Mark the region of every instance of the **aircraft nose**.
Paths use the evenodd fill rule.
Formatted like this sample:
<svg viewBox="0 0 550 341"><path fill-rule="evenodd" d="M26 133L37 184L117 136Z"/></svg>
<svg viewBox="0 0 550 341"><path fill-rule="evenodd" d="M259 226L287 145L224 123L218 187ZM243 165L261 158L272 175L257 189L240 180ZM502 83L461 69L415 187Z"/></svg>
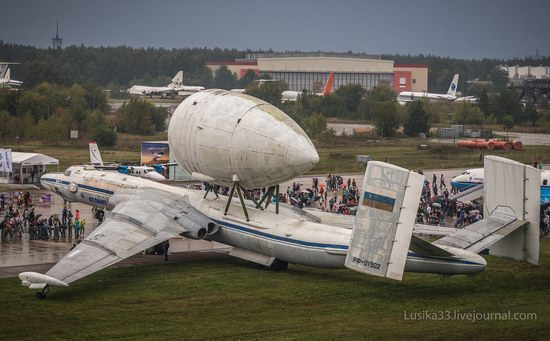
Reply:
<svg viewBox="0 0 550 341"><path fill-rule="evenodd" d="M319 156L314 146L308 141L304 140L299 143L295 143L289 146L288 152L286 157L288 165L292 165L295 170L299 173L304 172L310 169L314 166L319 162Z"/></svg>
<svg viewBox="0 0 550 341"><path fill-rule="evenodd" d="M319 162L319 156L317 152L318 151L314 151L314 155L311 156L311 162L314 166L315 165Z"/></svg>

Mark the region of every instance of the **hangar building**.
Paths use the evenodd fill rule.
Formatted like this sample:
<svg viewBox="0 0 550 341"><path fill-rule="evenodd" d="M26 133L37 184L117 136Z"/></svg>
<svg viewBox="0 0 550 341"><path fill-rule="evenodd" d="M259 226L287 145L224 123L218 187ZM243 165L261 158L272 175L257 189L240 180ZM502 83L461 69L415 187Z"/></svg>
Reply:
<svg viewBox="0 0 550 341"><path fill-rule="evenodd" d="M343 85L352 84L361 84L367 91L378 85L385 84L393 88L395 92L406 91L427 91L428 79L428 66L423 64L396 64L391 60L382 60L379 56L357 55L320 54L248 54L246 59L231 61L210 61L205 64L214 72L222 65L226 65L230 71L236 74L239 79L250 69L256 73L269 75L272 79L284 81L288 86L288 90L299 91L306 89L313 92L321 91L328 78L329 72L334 72L334 90Z"/></svg>

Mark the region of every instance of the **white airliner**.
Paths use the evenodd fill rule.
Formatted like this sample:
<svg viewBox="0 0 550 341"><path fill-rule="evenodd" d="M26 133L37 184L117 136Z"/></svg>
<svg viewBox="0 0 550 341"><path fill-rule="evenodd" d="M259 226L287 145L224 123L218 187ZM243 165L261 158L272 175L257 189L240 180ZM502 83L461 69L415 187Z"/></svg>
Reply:
<svg viewBox="0 0 550 341"><path fill-rule="evenodd" d="M397 99L398 103L404 105L409 102L416 100L426 99L430 101L446 101L465 102L474 103L478 102L479 98L475 96L457 97L456 94L458 83L459 75L455 74L450 85L448 90L446 94L441 94L425 92L412 92L406 91L398 93Z"/></svg>
<svg viewBox="0 0 550 341"><path fill-rule="evenodd" d="M303 92L297 91L292 91L288 90L282 92L282 96L281 100L284 102L289 101L297 101L297 100L302 93ZM315 93L316 95L321 96L325 96L330 93L331 93L333 87L334 79L334 72L330 72L328 79L322 92L320 93Z"/></svg>
<svg viewBox="0 0 550 341"><path fill-rule="evenodd" d="M23 285L39 291L36 296L43 299L51 286L64 286L175 236L221 242L232 247L230 255L274 269L285 269L289 263L326 268L347 268L368 274L401 280L405 271L445 274L474 274L486 268L486 260L477 253L489 248L492 254L501 255L534 263L538 263L538 218L538 195L539 171L516 162L492 156L486 156L487 173L497 175L486 180L485 219L433 243L411 236L424 179L422 175L382 162L369 162L362 187L362 200L352 229L328 224L306 212L279 203L269 206L271 195L278 199L278 183L291 179L313 167L320 160L315 148L303 130L282 111L261 100L245 95L222 90L208 90L196 94L183 101L173 115L169 129L169 143L179 165L190 174L202 174L214 183L232 185L230 197L206 196L204 192L171 186L121 174L99 171L90 166L74 166L61 173L47 173L41 177L41 184L69 201L77 201L110 211L104 222L46 273L24 272L19 275ZM272 186L261 201L245 200L242 189ZM498 246L500 240L507 243L504 248ZM513 178L519 171L526 176ZM476 233L475 229L484 229L484 234Z"/></svg>
<svg viewBox="0 0 550 341"><path fill-rule="evenodd" d="M10 73L10 69L11 68L7 67L5 72L3 76L0 80L0 87L4 87L19 86L23 84L23 83L24 82L11 79Z"/></svg>
<svg viewBox="0 0 550 341"><path fill-rule="evenodd" d="M469 189L484 183L484 168L476 168L474 169L469 169L465 171L461 174L452 178L451 182L451 186L461 191ZM540 194L540 201L541 205L546 205L550 204L550 171L544 169L541 173Z"/></svg>
<svg viewBox="0 0 550 341"><path fill-rule="evenodd" d="M164 165L138 166L127 166L115 164L109 165L104 165L99 149L95 141L89 141L90 160L90 164L98 169L112 170L116 170L120 173L136 176L156 181L163 181L167 179L160 173L164 171Z"/></svg>
<svg viewBox="0 0 550 341"><path fill-rule="evenodd" d="M164 87L155 87L149 86L135 85L128 89L128 93L138 95L158 95L165 96L174 94L187 95L200 91L204 90L205 88L201 86L191 86L183 85L183 71L179 71L174 77L171 82L171 83Z"/></svg>

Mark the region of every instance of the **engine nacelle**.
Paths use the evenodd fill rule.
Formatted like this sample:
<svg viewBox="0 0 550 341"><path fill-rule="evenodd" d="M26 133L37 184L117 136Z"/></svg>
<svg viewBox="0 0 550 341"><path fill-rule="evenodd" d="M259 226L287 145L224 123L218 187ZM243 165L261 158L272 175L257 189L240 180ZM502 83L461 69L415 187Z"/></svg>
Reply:
<svg viewBox="0 0 550 341"><path fill-rule="evenodd" d="M204 226L186 216L186 215L181 214L177 216L177 223L184 227L188 231L181 233L181 235L188 238L200 240L205 239L208 234L208 226Z"/></svg>
<svg viewBox="0 0 550 341"><path fill-rule="evenodd" d="M239 181L246 188L257 188L278 184L302 174L312 168L319 160L316 149L307 135L296 122L279 109L261 100L244 94L222 90L210 89L191 95L180 104L172 116L168 131L168 137L171 150L179 166L188 172L213 178L212 182L223 185L229 185L234 181Z"/></svg>

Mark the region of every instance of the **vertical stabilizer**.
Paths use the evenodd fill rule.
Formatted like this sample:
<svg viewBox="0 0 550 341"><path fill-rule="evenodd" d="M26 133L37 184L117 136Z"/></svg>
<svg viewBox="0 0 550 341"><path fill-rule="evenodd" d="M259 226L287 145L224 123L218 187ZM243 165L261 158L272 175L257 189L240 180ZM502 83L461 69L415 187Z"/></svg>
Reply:
<svg viewBox="0 0 550 341"><path fill-rule="evenodd" d="M537 169L518 162L495 156L485 156L484 183L484 216L488 217L495 212L503 212L514 216L518 219L526 222L523 226L491 246L489 249L491 254L525 261L534 264L538 264L539 254L540 187L541 172Z"/></svg>
<svg viewBox="0 0 550 341"><path fill-rule="evenodd" d="M9 82L11 77L10 76L10 68L7 68L6 72L4 76L4 81Z"/></svg>
<svg viewBox="0 0 550 341"><path fill-rule="evenodd" d="M448 90L447 95L454 96L456 96L456 93L458 85L459 74L455 74Z"/></svg>
<svg viewBox="0 0 550 341"><path fill-rule="evenodd" d="M176 86L174 85L181 86L183 83L183 71L179 71L174 77L169 85Z"/></svg>
<svg viewBox="0 0 550 341"><path fill-rule="evenodd" d="M91 165L103 166L104 165L99 151L97 143L95 141L91 141L90 143L89 141L90 161Z"/></svg>
<svg viewBox="0 0 550 341"><path fill-rule="evenodd" d="M369 274L398 280L402 279L413 230L418 205L424 180L424 176L393 165L381 162L372 161L368 163L363 185L362 197L358 210L345 264L349 269Z"/></svg>
<svg viewBox="0 0 550 341"><path fill-rule="evenodd" d="M331 93L332 91L334 80L334 72L330 72L329 76L322 93L323 96L327 96L326 95Z"/></svg>

